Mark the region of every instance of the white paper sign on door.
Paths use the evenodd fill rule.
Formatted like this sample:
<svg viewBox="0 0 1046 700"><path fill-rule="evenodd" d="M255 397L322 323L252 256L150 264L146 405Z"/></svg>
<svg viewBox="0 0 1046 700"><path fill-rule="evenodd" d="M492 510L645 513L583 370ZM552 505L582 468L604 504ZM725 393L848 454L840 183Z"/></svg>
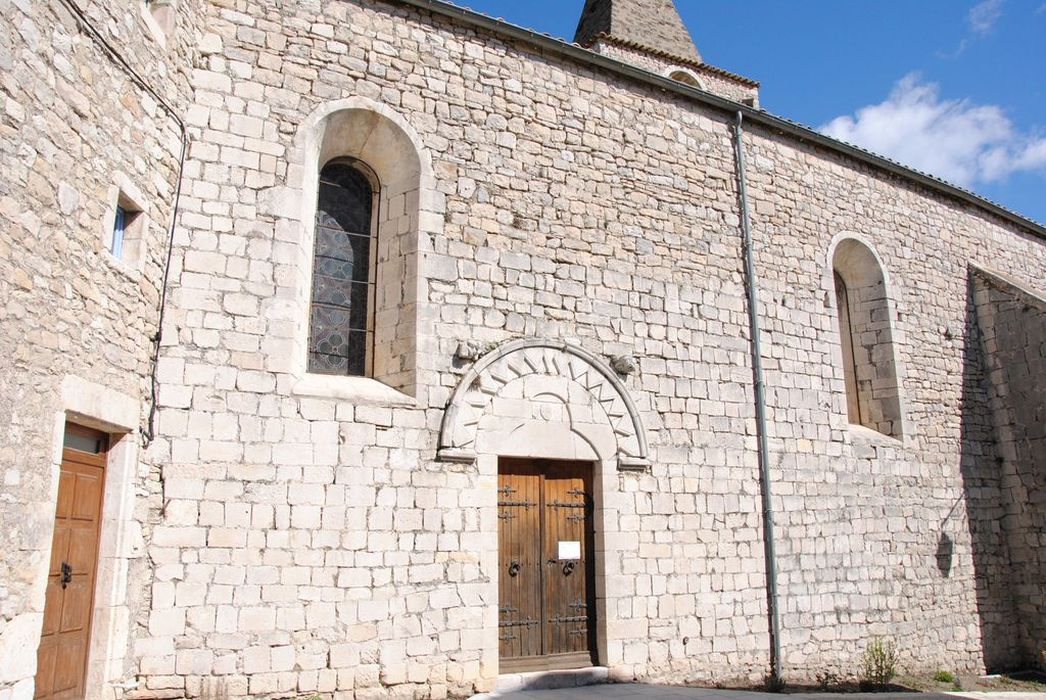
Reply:
<svg viewBox="0 0 1046 700"><path fill-rule="evenodd" d="M581 560L581 543L578 541L558 541L558 560Z"/></svg>

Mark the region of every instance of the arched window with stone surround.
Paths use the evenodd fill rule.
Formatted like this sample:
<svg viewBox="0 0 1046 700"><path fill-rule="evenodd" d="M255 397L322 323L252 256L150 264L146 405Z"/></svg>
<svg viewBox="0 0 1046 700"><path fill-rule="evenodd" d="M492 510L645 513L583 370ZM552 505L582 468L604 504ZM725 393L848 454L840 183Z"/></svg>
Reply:
<svg viewBox="0 0 1046 700"><path fill-rule="evenodd" d="M416 396L421 344L431 342L429 334L419 326L418 315L426 288L420 248L441 231L442 215L430 159L417 132L396 111L360 96L323 104L304 120L289 158L288 188L274 188L262 205L278 214L287 212L293 216L285 228L289 240L300 222L300 245L290 245L281 278L289 282L288 297L293 305L279 310L287 314L294 352L271 358L271 365L286 365L294 376L292 390L296 395L349 397L361 401L378 401L392 405ZM277 335L270 346L283 349Z"/></svg>
<svg viewBox="0 0 1046 700"><path fill-rule="evenodd" d="M899 373L895 353L891 310L884 271L875 254L868 246L855 239L848 238L841 241L835 249L832 264L837 317L849 422L898 439L902 437L902 417Z"/></svg>
<svg viewBox="0 0 1046 700"><path fill-rule="evenodd" d="M341 376L373 376L374 368L375 298L378 206L380 186L372 170L361 162L339 157L327 164L320 172L315 223L310 320L308 372Z"/></svg>

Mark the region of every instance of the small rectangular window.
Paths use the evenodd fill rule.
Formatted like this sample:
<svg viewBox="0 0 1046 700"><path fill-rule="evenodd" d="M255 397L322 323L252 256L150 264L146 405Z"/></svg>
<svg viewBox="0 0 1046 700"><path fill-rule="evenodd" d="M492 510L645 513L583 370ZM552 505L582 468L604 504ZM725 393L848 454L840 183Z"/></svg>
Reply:
<svg viewBox="0 0 1046 700"><path fill-rule="evenodd" d="M130 269L140 270L144 257L148 219L141 194L127 182L112 189L110 215L107 219L103 231L103 244L105 249L117 260Z"/></svg>

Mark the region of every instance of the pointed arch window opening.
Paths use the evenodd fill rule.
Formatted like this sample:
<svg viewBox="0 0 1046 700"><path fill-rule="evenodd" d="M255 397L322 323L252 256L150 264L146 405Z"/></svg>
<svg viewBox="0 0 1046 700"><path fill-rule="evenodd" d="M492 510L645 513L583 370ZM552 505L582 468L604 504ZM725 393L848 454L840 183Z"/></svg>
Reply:
<svg viewBox="0 0 1046 700"><path fill-rule="evenodd" d="M318 187L314 243L308 353L308 369L310 373L338 376L374 376L375 316L378 252L378 227L380 219L380 182L372 169L361 161L347 156L330 160L321 170Z"/></svg>

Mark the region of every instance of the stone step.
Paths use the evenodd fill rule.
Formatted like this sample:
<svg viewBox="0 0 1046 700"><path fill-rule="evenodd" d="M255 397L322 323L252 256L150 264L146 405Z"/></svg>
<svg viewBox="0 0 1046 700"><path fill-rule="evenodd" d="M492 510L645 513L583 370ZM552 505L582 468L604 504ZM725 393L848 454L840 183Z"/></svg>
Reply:
<svg viewBox="0 0 1046 700"><path fill-rule="evenodd" d="M609 669L605 667L589 667L579 669L503 674L499 676L493 692L482 696L476 696L475 700L482 698L494 698L514 692L524 690L551 690L578 687L601 684L609 682Z"/></svg>

